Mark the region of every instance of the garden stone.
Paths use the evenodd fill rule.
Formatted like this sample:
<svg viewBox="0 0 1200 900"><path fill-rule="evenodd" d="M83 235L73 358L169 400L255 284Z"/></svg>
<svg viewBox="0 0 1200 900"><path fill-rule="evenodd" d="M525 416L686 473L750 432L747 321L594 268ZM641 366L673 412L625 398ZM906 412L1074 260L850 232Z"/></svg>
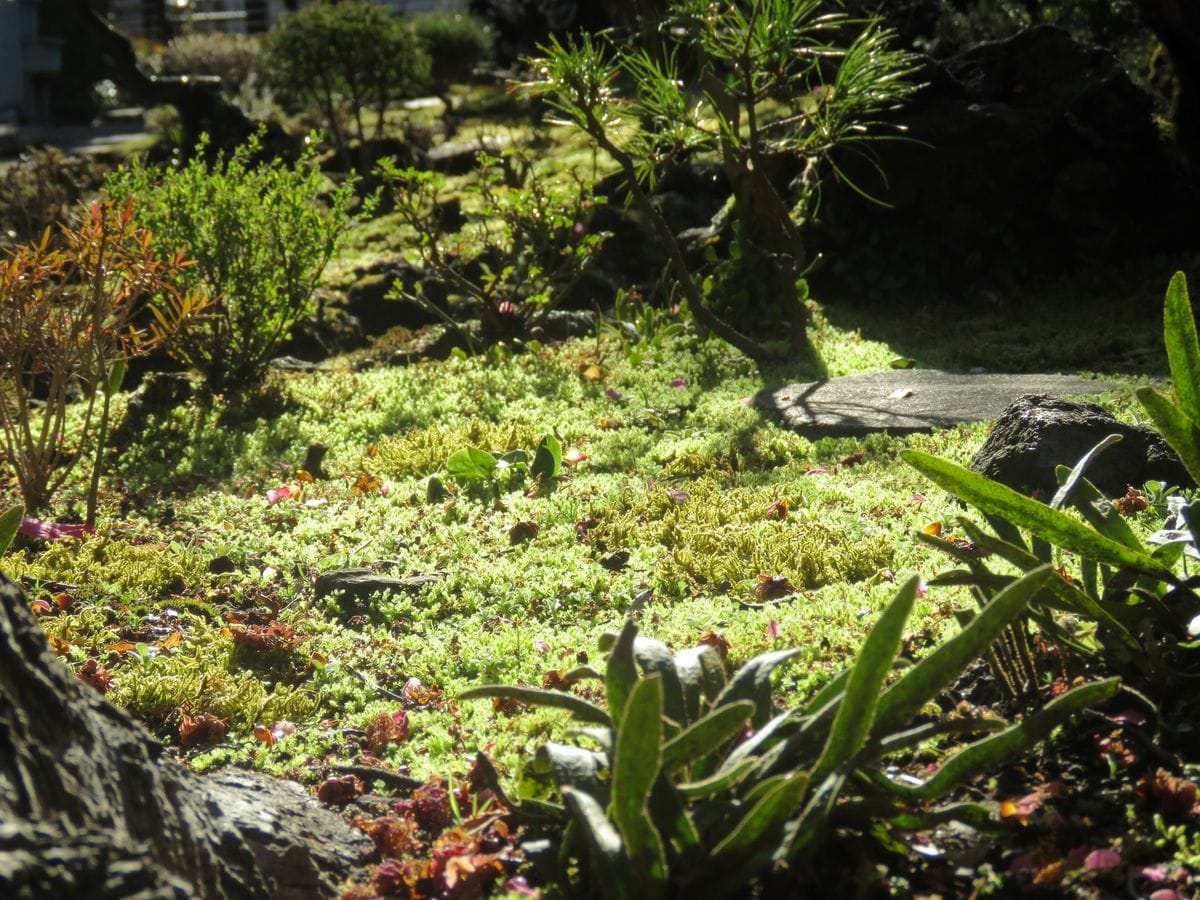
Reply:
<svg viewBox="0 0 1200 900"><path fill-rule="evenodd" d="M496 135L459 142L446 142L430 149L428 153L428 164L431 169L451 175L460 175L468 173L475 169L477 157L482 153L497 156L511 145L511 138L505 135Z"/></svg>
<svg viewBox="0 0 1200 900"><path fill-rule="evenodd" d="M398 578L380 575L365 568L347 568L320 573L315 582L315 595L318 600L326 597L335 596L344 611L348 613L356 612L367 605L371 598L388 591L396 593L415 593L425 586L436 583L445 577L445 573L430 573Z"/></svg>
<svg viewBox="0 0 1200 900"><path fill-rule="evenodd" d="M875 372L762 390L752 400L754 406L779 413L787 426L812 439L829 436L863 436L880 430L899 435L997 418L1014 399L1027 393L1096 394L1114 388L1111 383L1059 375L959 374L936 370L911 369Z"/></svg>
<svg viewBox="0 0 1200 900"><path fill-rule="evenodd" d="M1108 497L1119 497L1129 485L1140 486L1148 480L1157 480L1181 487L1194 484L1175 452L1152 429L1118 422L1108 411L1094 404L1065 401L1041 394L1030 394L1016 399L999 418L986 441L969 464L971 469L1022 492L1048 497L1057 489L1056 466L1072 466L1107 435L1120 433L1122 440L1104 450L1089 465L1084 476Z"/></svg>
<svg viewBox="0 0 1200 900"><path fill-rule="evenodd" d="M315 363L297 358L293 356L280 356L270 360L269 365L274 370L283 372L294 373L309 373L318 371L320 367Z"/></svg>

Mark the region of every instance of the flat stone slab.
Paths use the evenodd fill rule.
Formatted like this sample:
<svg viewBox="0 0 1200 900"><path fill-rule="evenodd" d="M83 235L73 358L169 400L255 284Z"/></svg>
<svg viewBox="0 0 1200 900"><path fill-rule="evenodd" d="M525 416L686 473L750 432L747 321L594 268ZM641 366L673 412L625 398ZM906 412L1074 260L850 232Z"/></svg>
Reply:
<svg viewBox="0 0 1200 900"><path fill-rule="evenodd" d="M997 418L1012 401L1023 394L1042 393L1060 397L1097 394L1114 389L1113 383L1053 374L963 374L927 369L908 369L868 373L762 390L753 399L753 406L780 414L786 425L807 437L858 436L883 430L896 434L919 432Z"/></svg>

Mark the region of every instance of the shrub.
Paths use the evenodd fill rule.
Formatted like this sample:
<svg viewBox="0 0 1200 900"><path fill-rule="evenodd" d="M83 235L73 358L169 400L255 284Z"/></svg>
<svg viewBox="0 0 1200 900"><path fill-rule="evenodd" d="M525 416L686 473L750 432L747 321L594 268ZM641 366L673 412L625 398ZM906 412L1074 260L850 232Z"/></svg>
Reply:
<svg viewBox="0 0 1200 900"><path fill-rule="evenodd" d="M252 162L261 147L256 136L227 156L222 154L210 165L202 160L206 143L202 141L191 161L179 167L160 170L136 163L113 174L105 186L115 198L138 198L137 215L167 253L185 250L197 263L187 274L187 285L203 292L212 303L205 316L190 318L166 345L175 358L200 371L213 392L252 384L263 376L268 362L299 320L313 312L312 293L343 232L349 225L348 207L353 195L353 180L348 180L321 201L329 183L318 167L312 141L293 168L278 160L256 164Z"/></svg>
<svg viewBox="0 0 1200 900"><path fill-rule="evenodd" d="M263 69L266 78L281 100L316 117L324 126L347 166L351 165L350 146L353 139L362 147L369 138L377 139L383 135L385 111L391 99L413 95L425 85L429 71L429 59L416 35L380 4L364 0L335 4L315 3L283 18L267 36L264 46ZM374 113L374 128L368 129L364 116L364 108ZM365 170L371 161L360 159L360 167Z"/></svg>
<svg viewBox="0 0 1200 900"><path fill-rule="evenodd" d="M454 292L466 296L473 305L472 313L480 318L485 342L524 336L532 325L589 271L607 234L589 231L582 225L598 202L582 178L557 180L535 173L530 159L508 152L501 158L482 155L478 180L469 189L479 197L479 215L461 229L458 241L447 243L443 218L449 206L444 195L445 178L438 173L414 169L400 170L384 159L376 171L391 184L397 214L416 234L416 248L427 271ZM438 308L419 288L414 294L397 287L394 298L411 300L457 328L446 311ZM475 253L464 252L465 247L475 247Z"/></svg>
<svg viewBox="0 0 1200 900"><path fill-rule="evenodd" d="M182 76L206 75L219 77L225 90L236 94L255 68L260 50L259 40L253 36L208 32L180 36L170 41L162 52L158 67L162 74Z"/></svg>
<svg viewBox="0 0 1200 900"><path fill-rule="evenodd" d="M32 516L42 510L87 452L91 454L93 466L88 501L88 526L94 523L97 491L106 440L111 396L118 390L128 358L145 352L200 307L196 298L178 294L175 286L185 266L181 253L161 257L153 246L150 233L134 224L132 203L120 207L111 203L95 204L78 227L62 226L57 236L46 231L40 240L16 247L0 264L0 420L5 458L14 471L26 512ZM67 424L68 406L77 394L85 400L81 424L68 441ZM133 327L145 307L155 310L161 327L152 335Z"/></svg>
<svg viewBox="0 0 1200 900"><path fill-rule="evenodd" d="M891 48L892 34L873 21L856 22L841 14L827 15L820 0L759 0L735 4L696 0L673 0L657 45L649 50L616 46L602 37L549 41L544 58L529 61L536 79L525 85L614 159L624 174L633 200L666 253L693 316L702 325L753 357L770 356L766 349L730 325L725 315L751 321L777 321L795 349L807 350L808 311L799 285L808 263L797 219L812 211L819 163L830 160L833 149L863 142L881 112L897 105L914 90L906 79L915 65L909 55ZM719 153L733 193L733 235L727 258L706 277L690 266L666 220L647 193L664 166L703 151ZM785 201L785 191L771 177L770 157L796 155L806 162L797 184L799 204ZM623 81L634 88L628 97L619 92Z"/></svg>
<svg viewBox="0 0 1200 900"><path fill-rule="evenodd" d="M90 193L102 185L106 172L105 167L90 158L69 155L56 147L33 148L23 154L19 161L9 167L0 180L0 242L15 244L38 240L46 229L66 220L73 208Z"/></svg>
<svg viewBox="0 0 1200 900"><path fill-rule="evenodd" d="M910 721L999 636L1054 573L1044 566L1013 583L965 627L887 686L916 595L916 577L904 586L874 624L850 668L802 706L776 714L772 705L771 672L801 652L798 648L767 653L749 661L728 680L716 650L704 645L671 655L663 643L639 637L633 622L601 643L609 652L604 674L585 667L565 675L566 683L603 680L608 710L567 690L489 686L466 691L459 699L486 697L561 708L585 725L576 731L599 750L551 743L540 748L528 774L552 781L563 803L500 800L513 811L571 823L558 836L563 870L582 877L565 892L572 897L601 892L605 897L748 896L754 883L805 861L832 835L835 806L837 828L867 828L880 820L899 830L921 830L952 818L980 827L995 821L988 808L972 802L932 805L972 778L1028 750L1074 714L1115 694L1116 679L1082 684L1013 724L988 716L951 717L910 727ZM943 735L985 734L949 757L933 775L914 784L891 780L880 763L884 757Z"/></svg>
<svg viewBox="0 0 1200 900"><path fill-rule="evenodd" d="M414 31L424 47L430 61L430 80L436 91L443 92L452 84L468 81L476 68L489 57L492 47L492 33L476 18L458 13L433 12L415 16L412 21Z"/></svg>

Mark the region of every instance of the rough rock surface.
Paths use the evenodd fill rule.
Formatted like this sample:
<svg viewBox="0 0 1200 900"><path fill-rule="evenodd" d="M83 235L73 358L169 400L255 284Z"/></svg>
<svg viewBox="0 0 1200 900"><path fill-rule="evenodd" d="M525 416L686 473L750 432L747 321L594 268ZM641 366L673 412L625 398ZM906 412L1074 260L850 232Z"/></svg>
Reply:
<svg viewBox="0 0 1200 900"><path fill-rule="evenodd" d="M779 413L787 425L808 437L837 436L862 436L872 432L911 433L995 418L1018 396L1035 391L1063 395L1100 393L1113 387L1110 383L1060 375L958 374L935 370L913 369L876 372L763 390L753 398L754 406Z"/></svg>
<svg viewBox="0 0 1200 900"><path fill-rule="evenodd" d="M1151 429L1120 423L1106 410L1094 404L1065 401L1038 393L1017 398L997 421L988 438L969 464L971 469L1025 493L1037 491L1046 498L1057 489L1056 466L1073 466L1094 446L1109 434L1122 434L1122 440L1106 449L1089 465L1085 476L1110 498L1123 495L1128 485L1140 486L1148 480L1159 480L1178 486L1192 485L1192 480L1172 449Z"/></svg>
<svg viewBox="0 0 1200 900"><path fill-rule="evenodd" d="M164 747L135 721L73 675L52 652L19 587L0 576L0 896L7 898L119 897L314 898L334 896L341 881L374 850L370 840L321 807L301 787L250 773L230 772L211 777L198 776L165 755Z"/></svg>
<svg viewBox="0 0 1200 900"><path fill-rule="evenodd" d="M335 596L346 611L352 611L365 604L373 597L388 591L399 593L412 593L426 585L437 582L444 577L444 573L431 573L398 578L378 574L366 568L347 568L320 573L315 582L315 594L318 599L327 596Z"/></svg>

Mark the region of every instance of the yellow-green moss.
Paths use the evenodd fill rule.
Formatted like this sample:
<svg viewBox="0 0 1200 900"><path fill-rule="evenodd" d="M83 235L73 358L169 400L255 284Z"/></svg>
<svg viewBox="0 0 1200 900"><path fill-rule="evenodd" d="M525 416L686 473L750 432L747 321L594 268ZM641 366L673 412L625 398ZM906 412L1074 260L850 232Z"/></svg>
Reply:
<svg viewBox="0 0 1200 900"><path fill-rule="evenodd" d="M374 471L386 477L399 478L428 475L440 470L448 457L457 450L470 446L503 453L518 449L533 449L541 439L543 433L525 423L512 422L497 424L478 419L464 425L446 425L436 424L426 428L416 429L381 442L377 448L377 458L370 463Z"/></svg>
<svg viewBox="0 0 1200 900"><path fill-rule="evenodd" d="M4 571L12 580L26 577L76 585L87 591L105 590L106 586L147 596L154 596L204 583L207 578L206 566L202 557L191 551L174 549L163 543L131 544L104 534L78 539L65 538L55 541L39 554L27 557L15 553L4 558Z"/></svg>

